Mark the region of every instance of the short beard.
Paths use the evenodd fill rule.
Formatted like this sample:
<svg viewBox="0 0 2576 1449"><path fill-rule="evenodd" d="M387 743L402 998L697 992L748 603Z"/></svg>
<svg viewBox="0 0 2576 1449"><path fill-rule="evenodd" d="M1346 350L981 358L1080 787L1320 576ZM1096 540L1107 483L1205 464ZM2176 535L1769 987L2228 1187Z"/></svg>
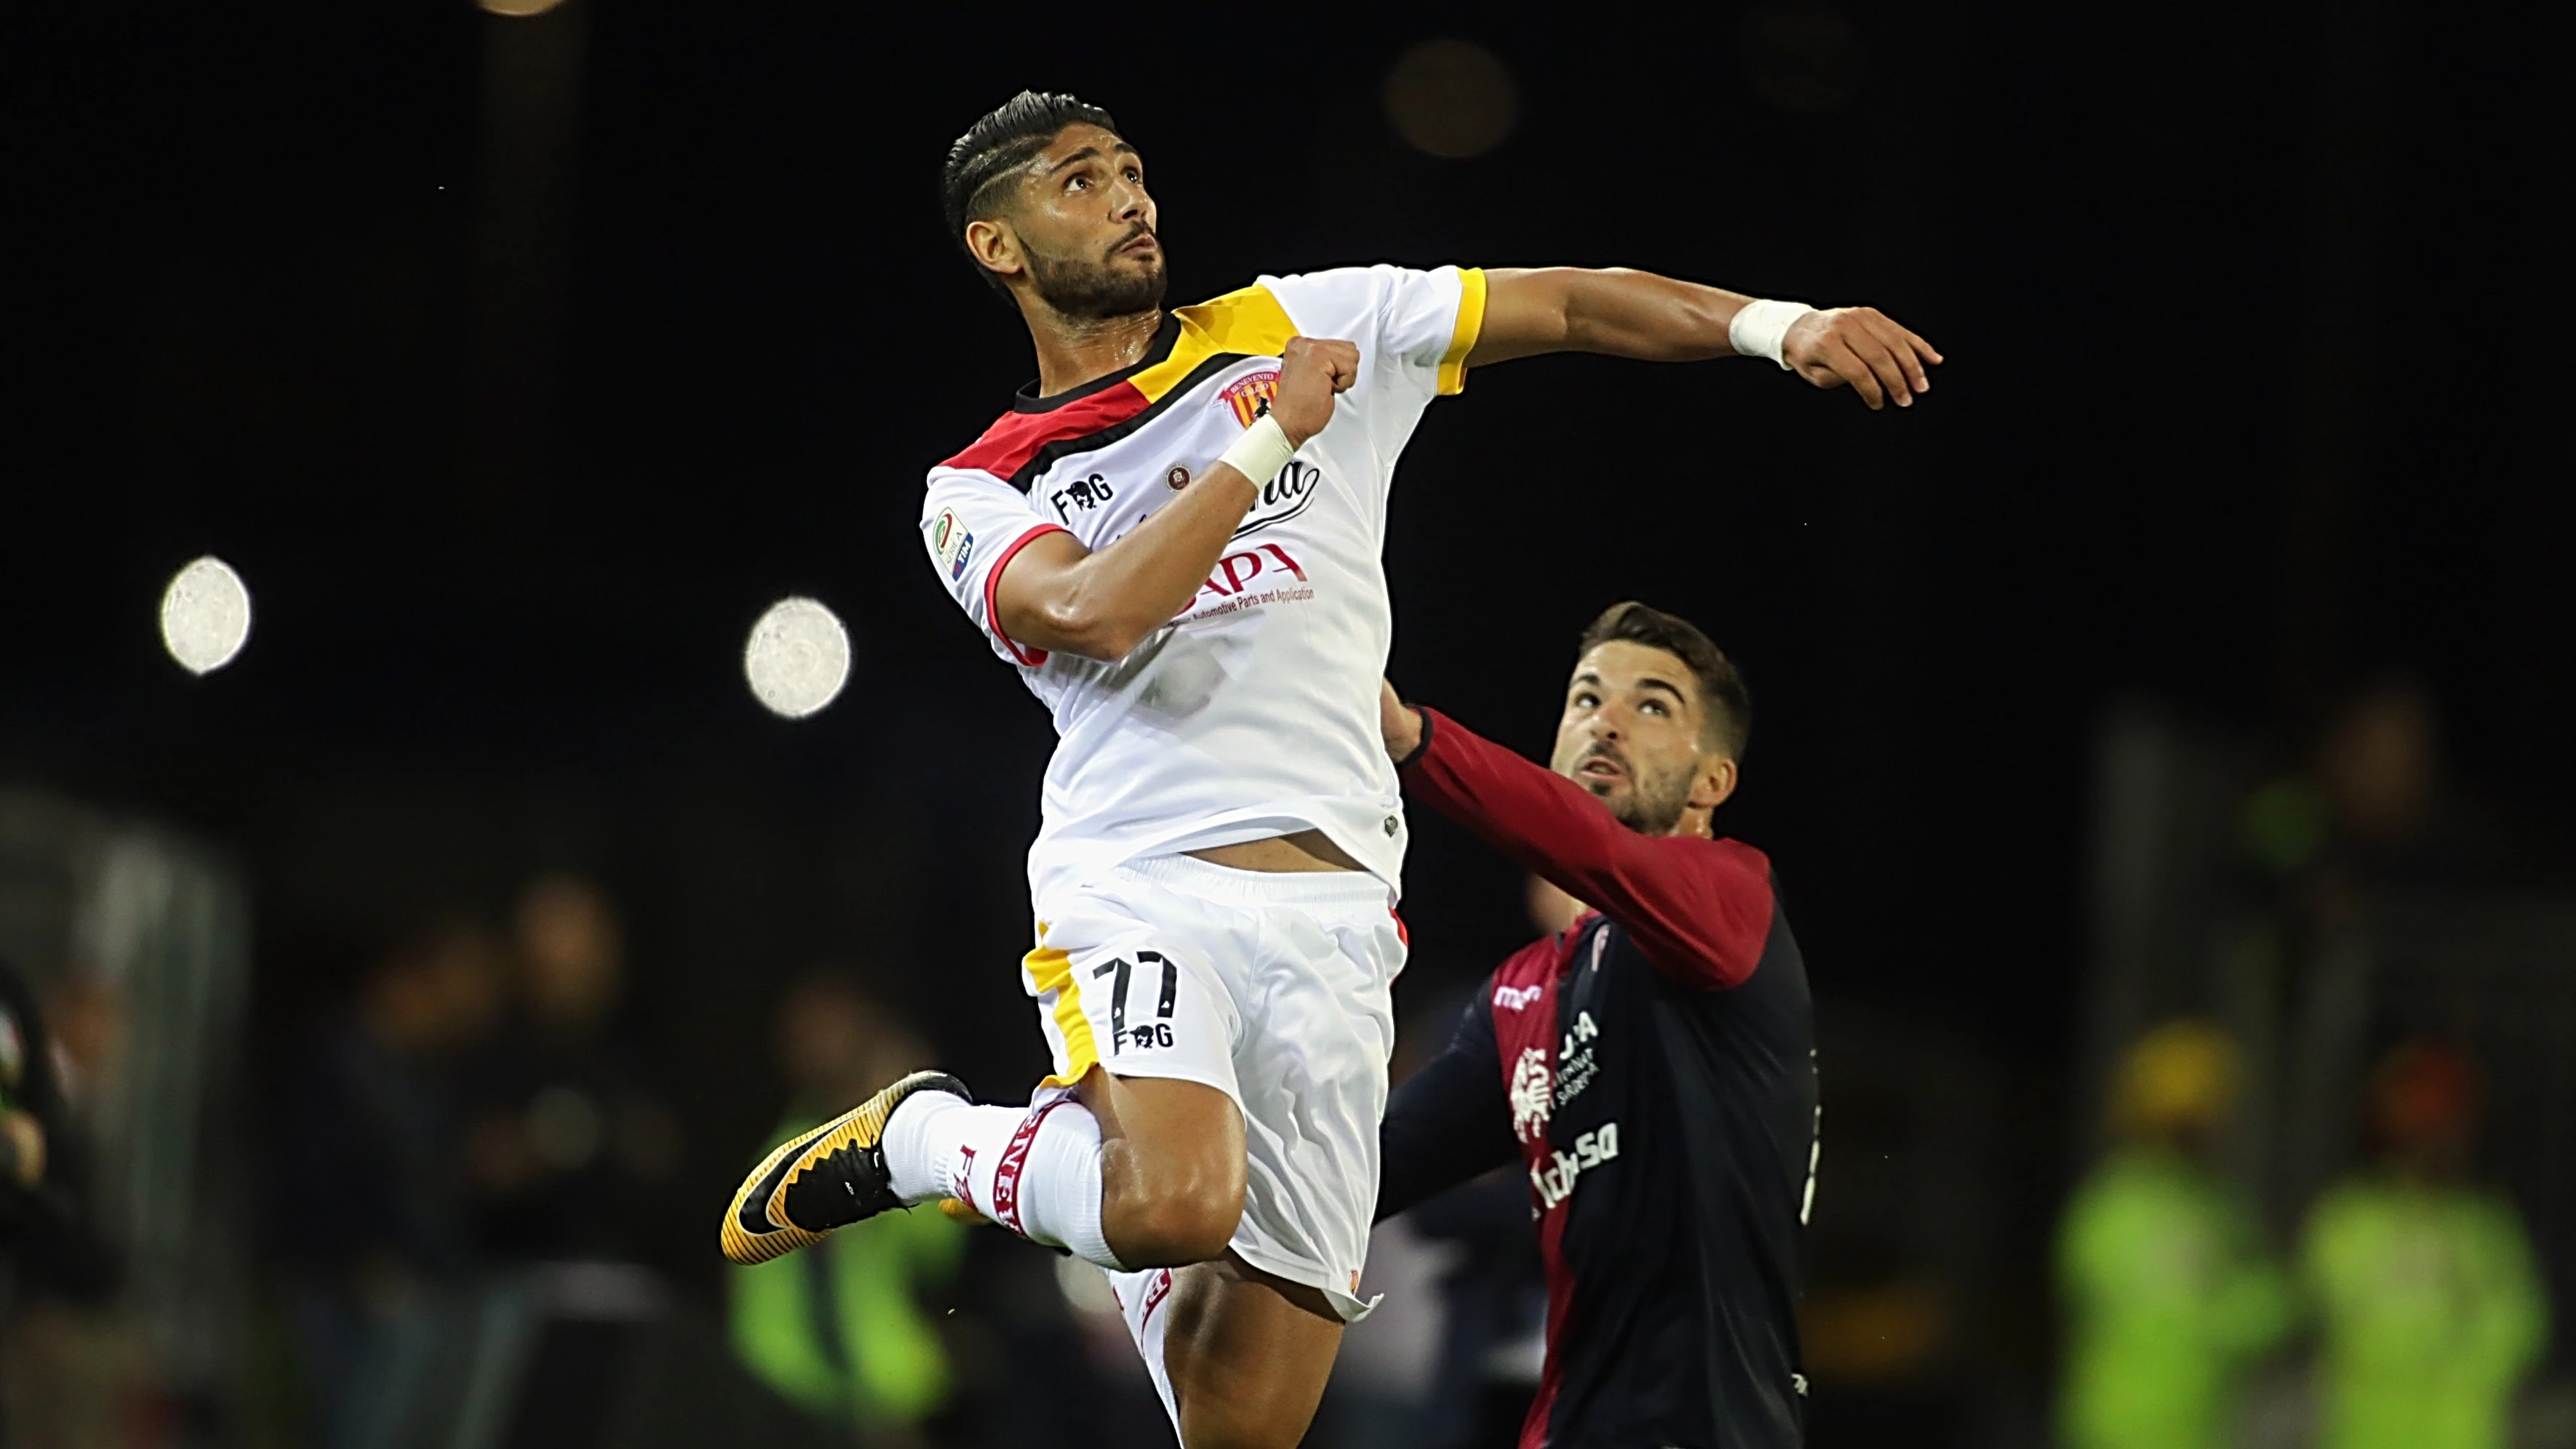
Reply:
<svg viewBox="0 0 2576 1449"><path fill-rule="evenodd" d="M1615 818L1628 828L1640 834L1659 837L1672 834L1688 806L1693 770L1681 769L1650 781L1640 778L1624 800L1607 801Z"/></svg>
<svg viewBox="0 0 2576 1449"><path fill-rule="evenodd" d="M1158 257L1151 269L1130 273L1106 263L1095 265L1051 259L1033 250L1027 253L1030 280L1039 298L1059 315L1076 320L1094 321L1134 315L1159 308L1165 294L1167 274Z"/></svg>

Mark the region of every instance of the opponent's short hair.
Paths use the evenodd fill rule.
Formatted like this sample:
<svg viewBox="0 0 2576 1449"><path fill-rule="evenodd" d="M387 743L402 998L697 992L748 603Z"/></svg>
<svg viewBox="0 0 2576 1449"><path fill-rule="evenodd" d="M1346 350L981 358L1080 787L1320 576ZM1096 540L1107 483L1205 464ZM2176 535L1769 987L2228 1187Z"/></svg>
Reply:
<svg viewBox="0 0 2576 1449"><path fill-rule="evenodd" d="M1588 653L1603 643L1616 641L1636 643L1672 654L1689 668L1697 681L1704 713L1703 736L1729 759L1740 760L1749 738L1752 708L1749 691L1739 670L1701 629L1680 617L1632 600L1613 604L1593 620L1580 637L1579 653Z"/></svg>
<svg viewBox="0 0 2576 1449"><path fill-rule="evenodd" d="M1007 296L1007 285L966 251L963 232L970 221L987 218L997 212L1005 181L1070 125L1087 123L1118 134L1112 115L1071 95L1024 90L980 118L948 148L940 182L943 213L950 237L985 281Z"/></svg>

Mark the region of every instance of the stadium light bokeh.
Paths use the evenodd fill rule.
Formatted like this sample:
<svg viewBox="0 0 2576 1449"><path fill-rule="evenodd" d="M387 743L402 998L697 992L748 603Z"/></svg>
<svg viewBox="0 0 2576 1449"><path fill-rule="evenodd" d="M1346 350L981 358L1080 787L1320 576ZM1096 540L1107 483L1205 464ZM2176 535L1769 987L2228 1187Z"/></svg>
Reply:
<svg viewBox="0 0 2576 1449"><path fill-rule="evenodd" d="M251 603L248 590L237 572L219 558L206 554L181 567L166 586L160 605L160 629L164 646L174 660L193 674L203 675L232 661L245 645L251 626Z"/></svg>
<svg viewBox="0 0 2576 1449"><path fill-rule="evenodd" d="M1434 38L1418 42L1398 56L1383 81L1381 101L1389 124L1407 144L1432 157L1462 161L1483 155L1506 141L1517 126L1520 107L1519 89L1508 67L1490 50L1473 42L1452 38Z"/></svg>
<svg viewBox="0 0 2576 1449"><path fill-rule="evenodd" d="M744 650L744 671L752 692L764 707L785 718L801 718L817 712L835 699L847 681L851 659L850 638L843 624L824 604L799 595L779 601L763 614L751 631Z"/></svg>

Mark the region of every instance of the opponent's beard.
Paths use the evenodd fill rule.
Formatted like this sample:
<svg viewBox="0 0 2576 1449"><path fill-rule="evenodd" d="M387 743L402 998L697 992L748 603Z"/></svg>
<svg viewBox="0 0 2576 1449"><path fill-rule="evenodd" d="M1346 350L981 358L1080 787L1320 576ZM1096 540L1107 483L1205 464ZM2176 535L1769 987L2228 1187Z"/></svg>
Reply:
<svg viewBox="0 0 2576 1449"><path fill-rule="evenodd" d="M1615 818L1632 830L1652 837L1671 834L1686 808L1695 771L1687 766L1652 777L1637 777L1633 788L1624 799L1607 801Z"/></svg>
<svg viewBox="0 0 2576 1449"><path fill-rule="evenodd" d="M1096 264L1050 258L1034 250L1027 253L1030 279L1041 299L1063 317L1096 320L1131 315L1160 307L1168 278L1158 255L1150 268L1126 271L1105 262Z"/></svg>

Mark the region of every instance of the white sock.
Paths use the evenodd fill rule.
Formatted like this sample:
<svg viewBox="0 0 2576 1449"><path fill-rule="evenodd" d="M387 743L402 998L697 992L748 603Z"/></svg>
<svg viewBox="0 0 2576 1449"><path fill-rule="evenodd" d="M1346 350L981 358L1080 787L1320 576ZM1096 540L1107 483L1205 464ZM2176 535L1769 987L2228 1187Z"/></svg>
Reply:
<svg viewBox="0 0 2576 1449"><path fill-rule="evenodd" d="M1098 1121L1079 1100L1068 1094L1033 1104L1022 1132L1029 1134L1015 1187L1005 1191L1005 1175L1016 1140L988 1172L979 1161L977 1189L990 1188L983 1211L1032 1241L1062 1248L1107 1270L1124 1270L1106 1242L1102 1221L1102 1141Z"/></svg>
<svg viewBox="0 0 2576 1449"><path fill-rule="evenodd" d="M1165 1356L1168 1316L1163 1310L1173 1287L1173 1269L1152 1269L1135 1272L1112 1271L1107 1275L1130 1333L1178 1435L1181 1422Z"/></svg>
<svg viewBox="0 0 2576 1449"><path fill-rule="evenodd" d="M998 1127L1004 1139L1023 1114L1016 1108L975 1106L945 1091L918 1091L906 1098L889 1118L881 1140L895 1194L908 1205L956 1196L954 1169L961 1140L972 1141Z"/></svg>
<svg viewBox="0 0 2576 1449"><path fill-rule="evenodd" d="M1124 1270L1105 1241L1101 1220L1101 1140L1097 1119L1070 1093L1047 1094L1027 1108L971 1105L948 1093L920 1092L907 1099L890 1118L882 1140L894 1190L908 1204L956 1196L978 1213L1035 1243L1063 1248L1108 1270Z"/></svg>

